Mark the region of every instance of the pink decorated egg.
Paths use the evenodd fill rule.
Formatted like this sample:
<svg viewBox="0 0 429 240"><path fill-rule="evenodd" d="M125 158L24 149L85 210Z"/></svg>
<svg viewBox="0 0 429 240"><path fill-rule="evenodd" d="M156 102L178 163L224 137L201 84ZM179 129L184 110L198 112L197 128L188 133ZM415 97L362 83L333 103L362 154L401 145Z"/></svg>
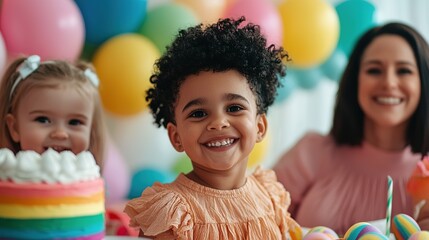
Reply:
<svg viewBox="0 0 429 240"><path fill-rule="evenodd" d="M336 232L329 228L324 226L319 226L311 228L307 234L310 233L323 233L328 236L332 239L334 240L339 238Z"/></svg>
<svg viewBox="0 0 429 240"><path fill-rule="evenodd" d="M410 236L411 237L407 239L409 240L428 240L429 238L429 231L419 231L417 232L416 232Z"/></svg>
<svg viewBox="0 0 429 240"><path fill-rule="evenodd" d="M310 233L311 232L307 233L304 237L303 240L332 240L332 238L326 234L319 232L314 232Z"/></svg>
<svg viewBox="0 0 429 240"><path fill-rule="evenodd" d="M417 232L421 230L419 226L413 218L405 214L398 214L393 218L392 225L392 232L395 236L396 240L407 240L411 237L410 236Z"/></svg>
<svg viewBox="0 0 429 240"><path fill-rule="evenodd" d="M344 239L349 240L357 240L361 238L364 234L371 233L377 233L381 234L380 230L374 226L366 222L360 222L351 226L347 231L344 237Z"/></svg>

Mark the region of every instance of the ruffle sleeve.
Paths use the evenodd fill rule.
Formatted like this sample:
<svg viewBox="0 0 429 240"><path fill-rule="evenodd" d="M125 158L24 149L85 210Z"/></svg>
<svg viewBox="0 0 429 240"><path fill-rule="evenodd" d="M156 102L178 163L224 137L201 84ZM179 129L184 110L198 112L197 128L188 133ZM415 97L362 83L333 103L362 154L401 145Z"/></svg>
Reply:
<svg viewBox="0 0 429 240"><path fill-rule="evenodd" d="M189 205L181 196L164 185L157 183L154 186L146 188L141 197L130 200L125 207L124 212L130 216L130 227L139 228L144 234L146 236L156 237L170 235L177 239L192 239L193 231L192 231L194 223L192 219Z"/></svg>
<svg viewBox="0 0 429 240"><path fill-rule="evenodd" d="M277 181L276 173L272 170L263 170L258 166L253 175L258 182L265 188L269 195L272 202L274 208L277 225L278 225L283 236L290 235L292 239L300 239L300 236L302 236L301 227L290 217L290 213L288 211L291 202L290 195L285 189L283 185Z"/></svg>

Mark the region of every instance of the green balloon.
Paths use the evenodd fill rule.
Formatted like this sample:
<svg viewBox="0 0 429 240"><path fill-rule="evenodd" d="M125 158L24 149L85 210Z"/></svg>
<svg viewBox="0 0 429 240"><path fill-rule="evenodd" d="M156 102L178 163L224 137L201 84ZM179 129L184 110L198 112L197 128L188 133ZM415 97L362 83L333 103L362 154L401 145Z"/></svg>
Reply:
<svg viewBox="0 0 429 240"><path fill-rule="evenodd" d="M178 33L179 30L187 28L196 25L198 21L196 16L191 9L187 8L186 6L174 3L167 3L158 6L148 11L146 17L141 26L137 32L145 36L151 40L157 47L161 53L165 52L166 48L172 41Z"/></svg>
<svg viewBox="0 0 429 240"><path fill-rule="evenodd" d="M193 167L192 166L191 161L189 158L186 154L184 154L179 157L174 165L172 170L173 172L178 174L181 173L188 173L188 172L192 171Z"/></svg>
<svg viewBox="0 0 429 240"><path fill-rule="evenodd" d="M99 45L94 44L90 43L85 43L82 51L80 57L80 59L85 60L91 62L92 60L92 58L97 49L98 49Z"/></svg>

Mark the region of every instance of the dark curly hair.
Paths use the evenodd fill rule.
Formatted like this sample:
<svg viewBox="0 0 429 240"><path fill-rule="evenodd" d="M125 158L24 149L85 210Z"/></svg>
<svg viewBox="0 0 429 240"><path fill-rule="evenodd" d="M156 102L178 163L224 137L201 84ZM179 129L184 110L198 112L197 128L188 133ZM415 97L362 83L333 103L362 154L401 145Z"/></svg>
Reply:
<svg viewBox="0 0 429 240"><path fill-rule="evenodd" d="M180 86L187 77L203 71L220 72L230 70L236 70L246 78L250 87L256 98L256 102L259 114L266 113L269 106L273 104L280 83L278 79L286 75L286 67L282 60L289 61L289 57L282 47L277 47L273 45L267 46L266 38L261 34L259 26L249 23L241 28L240 25L246 20L243 16L237 20L228 18L220 20L216 23L207 26L199 25L180 31L174 40L163 55L155 64L155 72L150 78L153 87L148 90L146 98L156 123L158 127L165 126L170 122L175 123L174 114L174 107L177 99Z"/></svg>

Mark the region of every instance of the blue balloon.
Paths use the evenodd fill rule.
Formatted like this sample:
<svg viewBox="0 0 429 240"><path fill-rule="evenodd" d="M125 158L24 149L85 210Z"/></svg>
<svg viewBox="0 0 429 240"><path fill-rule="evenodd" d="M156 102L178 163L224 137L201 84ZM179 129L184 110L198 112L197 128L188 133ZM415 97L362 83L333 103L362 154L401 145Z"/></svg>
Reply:
<svg viewBox="0 0 429 240"><path fill-rule="evenodd" d="M86 35L86 42L93 44L100 44L112 37L124 33L136 32L144 20L147 12L147 0L127 0L126 2L119 0L75 0L82 14L84 20Z"/></svg>
<svg viewBox="0 0 429 240"><path fill-rule="evenodd" d="M282 86L278 88L277 93L278 95L276 96L275 103L280 103L286 100L293 92L297 86L296 80L296 76L293 71L289 71L288 69L286 76L279 79L282 85Z"/></svg>
<svg viewBox="0 0 429 240"><path fill-rule="evenodd" d="M131 180L131 184L128 196L129 199L135 198L139 197L144 190L146 188L153 185L156 182L164 183L168 183L173 182L176 176L173 173L159 170L150 168L142 168L134 173Z"/></svg>
<svg viewBox="0 0 429 240"><path fill-rule="evenodd" d="M337 48L331 55L324 63L320 65L320 68L324 75L329 79L338 82L340 79L347 64L348 60L348 58L344 51L341 51L343 50Z"/></svg>
<svg viewBox="0 0 429 240"><path fill-rule="evenodd" d="M290 70L296 77L296 82L298 86L304 89L311 89L316 87L322 78L324 78L321 70L317 67L313 67L311 68L294 68Z"/></svg>
<svg viewBox="0 0 429 240"><path fill-rule="evenodd" d="M342 2L341 2L335 6L336 11L338 15L340 24L340 34L338 43L337 47L341 49L349 56L358 38L367 30L372 27L376 25L375 14L375 6L370 2L366 0L347 0Z"/></svg>

